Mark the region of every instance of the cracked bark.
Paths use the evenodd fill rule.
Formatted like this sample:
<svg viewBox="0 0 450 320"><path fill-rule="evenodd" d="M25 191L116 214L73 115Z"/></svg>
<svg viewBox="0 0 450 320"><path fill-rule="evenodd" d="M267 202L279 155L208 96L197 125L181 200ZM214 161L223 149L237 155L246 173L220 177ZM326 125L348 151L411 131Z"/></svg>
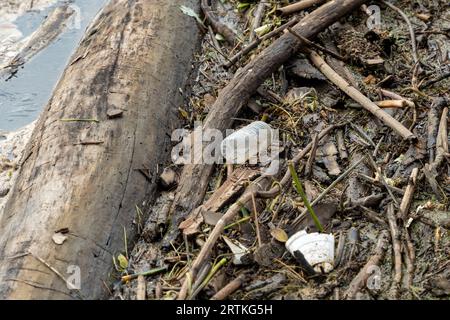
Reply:
<svg viewBox="0 0 450 320"><path fill-rule="evenodd" d="M58 299L77 298L64 281L31 256L22 254L30 252L41 257L67 278L69 265L79 266L81 274L81 294L84 298L97 299L108 295L103 283L111 281L112 255L124 250L124 228L128 239L132 241L135 232L133 222L136 216L135 205L150 204L156 188L157 167L169 160L170 133L176 128L177 107L184 101L178 88L185 88L191 68L191 61L199 40L199 31L194 19L183 14L178 8L183 5L199 10L199 2L194 0L177 0L169 2L160 0L111 0L89 29L66 69L38 123L24 156L18 178L0 221L0 299ZM54 231L67 228L71 231L63 245L57 245L51 240ZM121 118L110 119L107 115L111 109L124 111ZM82 145L79 141L104 141L102 144ZM98 121L61 121L61 119L94 119ZM140 168L148 170L151 181L139 172Z"/></svg>

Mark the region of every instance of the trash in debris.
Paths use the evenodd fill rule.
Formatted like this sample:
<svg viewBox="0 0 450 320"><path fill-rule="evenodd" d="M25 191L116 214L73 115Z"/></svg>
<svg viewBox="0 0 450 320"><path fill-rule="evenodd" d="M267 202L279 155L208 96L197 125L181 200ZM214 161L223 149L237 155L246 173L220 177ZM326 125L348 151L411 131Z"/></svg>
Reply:
<svg viewBox="0 0 450 320"><path fill-rule="evenodd" d="M287 250L294 256L296 251L300 251L303 255L308 263L313 267L316 272L321 273L328 273L332 271L334 267L334 246L335 240L333 234L313 233L308 234L305 230L301 230L290 237L286 243Z"/></svg>
<svg viewBox="0 0 450 320"><path fill-rule="evenodd" d="M260 37L266 34L271 30L272 26L271 24L267 24L255 29L254 28L254 32Z"/></svg>
<svg viewBox="0 0 450 320"><path fill-rule="evenodd" d="M225 236L223 236L223 238L225 242L233 253L233 264L238 265L244 264L243 258L248 254L249 254L249 250L245 246L240 243L236 241L234 241L229 238Z"/></svg>
<svg viewBox="0 0 450 320"><path fill-rule="evenodd" d="M62 245L68 237L63 234L64 233L59 232L57 233L55 233L52 237L53 242L58 245Z"/></svg>
<svg viewBox="0 0 450 320"><path fill-rule="evenodd" d="M272 130L271 126L264 122L260 121L256 121L233 133L223 140L221 146L222 155L226 158L227 163L234 164L243 164L249 160L250 164L257 164L257 160L256 156L260 153L260 157L266 154L272 140Z"/></svg>

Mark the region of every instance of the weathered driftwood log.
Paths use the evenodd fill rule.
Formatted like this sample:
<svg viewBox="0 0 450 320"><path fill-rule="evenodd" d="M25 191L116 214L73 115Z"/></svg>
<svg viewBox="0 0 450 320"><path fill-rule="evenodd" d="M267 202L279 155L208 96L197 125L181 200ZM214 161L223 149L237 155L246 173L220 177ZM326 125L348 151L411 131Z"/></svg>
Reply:
<svg viewBox="0 0 450 320"><path fill-rule="evenodd" d="M300 48L301 42L291 34L285 34L275 41L237 73L227 86L221 91L206 120L204 128L212 128L220 130L224 130L231 127L232 119L262 83ZM195 165L185 165L172 210L172 228L165 238L164 243L167 247L178 233L178 226L181 221L190 211L201 203L206 191L212 169L212 165L193 164ZM305 38L312 38L329 26L367 1L368 0L333 0L323 5L308 15L292 28L297 33Z"/></svg>
<svg viewBox="0 0 450 320"><path fill-rule="evenodd" d="M39 121L23 159L19 177L0 221L0 299L65 299L73 297L102 298L108 293L105 284L111 280L112 256L124 250L124 229L128 239L132 239L134 227L133 220L139 221L135 208L151 198L154 193L158 165L168 161L171 132L176 124L177 107L184 101L178 90L186 85L199 33L195 20L180 11L180 4L199 10L198 0L112 0L92 24L72 59ZM70 290L64 280L75 280L78 267L81 275L80 290ZM65 229L66 240L60 245L63 237L52 241L55 231Z"/></svg>

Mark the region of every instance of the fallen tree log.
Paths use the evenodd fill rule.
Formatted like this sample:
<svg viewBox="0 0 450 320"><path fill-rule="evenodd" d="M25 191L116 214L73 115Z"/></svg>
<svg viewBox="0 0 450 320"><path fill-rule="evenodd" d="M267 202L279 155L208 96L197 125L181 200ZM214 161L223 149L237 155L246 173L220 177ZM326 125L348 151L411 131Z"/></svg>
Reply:
<svg viewBox="0 0 450 320"><path fill-rule="evenodd" d="M222 90L208 115L204 124L204 129L217 129L222 131L231 127L232 119L247 102L261 84L300 48L301 42L293 34L284 34L238 72L226 87ZM178 224L195 208L202 203L213 167L205 164L189 164L184 167L171 211L171 227L163 242L163 246L168 247L178 234ZM291 29L304 38L312 38L342 17L348 14L368 0L334 0L328 2L308 15Z"/></svg>
<svg viewBox="0 0 450 320"><path fill-rule="evenodd" d="M180 4L199 11L198 1L192 0L111 0L90 27L59 82L49 103L41 116L22 160L19 176L0 220L0 299L67 299L80 297L91 299L104 298L108 293L107 284L111 281L112 257L125 250L124 240L133 238L136 221L142 220L134 208L149 202L155 191L158 166L169 160L170 133L175 129L178 107L184 100L178 89L186 86L193 56L199 40L199 31L195 20L180 11ZM72 283L78 272L80 277L80 287ZM59 229L59 238L53 238Z"/></svg>

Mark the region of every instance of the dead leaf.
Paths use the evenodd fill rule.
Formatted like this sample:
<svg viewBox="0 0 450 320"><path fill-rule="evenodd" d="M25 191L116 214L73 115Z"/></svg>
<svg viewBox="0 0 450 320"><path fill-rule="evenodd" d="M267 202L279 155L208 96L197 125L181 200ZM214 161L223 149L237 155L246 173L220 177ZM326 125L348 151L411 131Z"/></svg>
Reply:
<svg viewBox="0 0 450 320"><path fill-rule="evenodd" d="M204 220L203 216L201 212L201 208L199 208L195 210L181 223L180 222L179 229L183 231L183 234L187 236L195 234L199 232L199 228L201 224L202 224Z"/></svg>
<svg viewBox="0 0 450 320"><path fill-rule="evenodd" d="M204 23L203 22L200 18L199 16L192 8L182 5L181 4L180 9L183 13L183 14L187 15L196 19L198 23L204 27L205 27Z"/></svg>
<svg viewBox="0 0 450 320"><path fill-rule="evenodd" d="M271 234L273 238L280 242L284 243L287 242L288 238L288 236L286 232L283 229L279 228L274 228L270 230L270 234Z"/></svg>
<svg viewBox="0 0 450 320"><path fill-rule="evenodd" d="M371 75L367 76L363 81L364 83L369 85L370 84L376 84L377 80L375 76Z"/></svg>
<svg viewBox="0 0 450 320"><path fill-rule="evenodd" d="M218 212L212 211L207 211L203 213L204 222L209 225L215 226L218 222L223 216L223 214Z"/></svg>
<svg viewBox="0 0 450 320"><path fill-rule="evenodd" d="M120 268L124 269L124 270L128 268L128 260L123 254L119 254L117 258L118 259Z"/></svg>
<svg viewBox="0 0 450 320"><path fill-rule="evenodd" d="M233 253L233 263L236 265L240 265L244 263L241 259L249 253L249 250L243 245L237 241L232 240L225 236L222 236L225 242Z"/></svg>

